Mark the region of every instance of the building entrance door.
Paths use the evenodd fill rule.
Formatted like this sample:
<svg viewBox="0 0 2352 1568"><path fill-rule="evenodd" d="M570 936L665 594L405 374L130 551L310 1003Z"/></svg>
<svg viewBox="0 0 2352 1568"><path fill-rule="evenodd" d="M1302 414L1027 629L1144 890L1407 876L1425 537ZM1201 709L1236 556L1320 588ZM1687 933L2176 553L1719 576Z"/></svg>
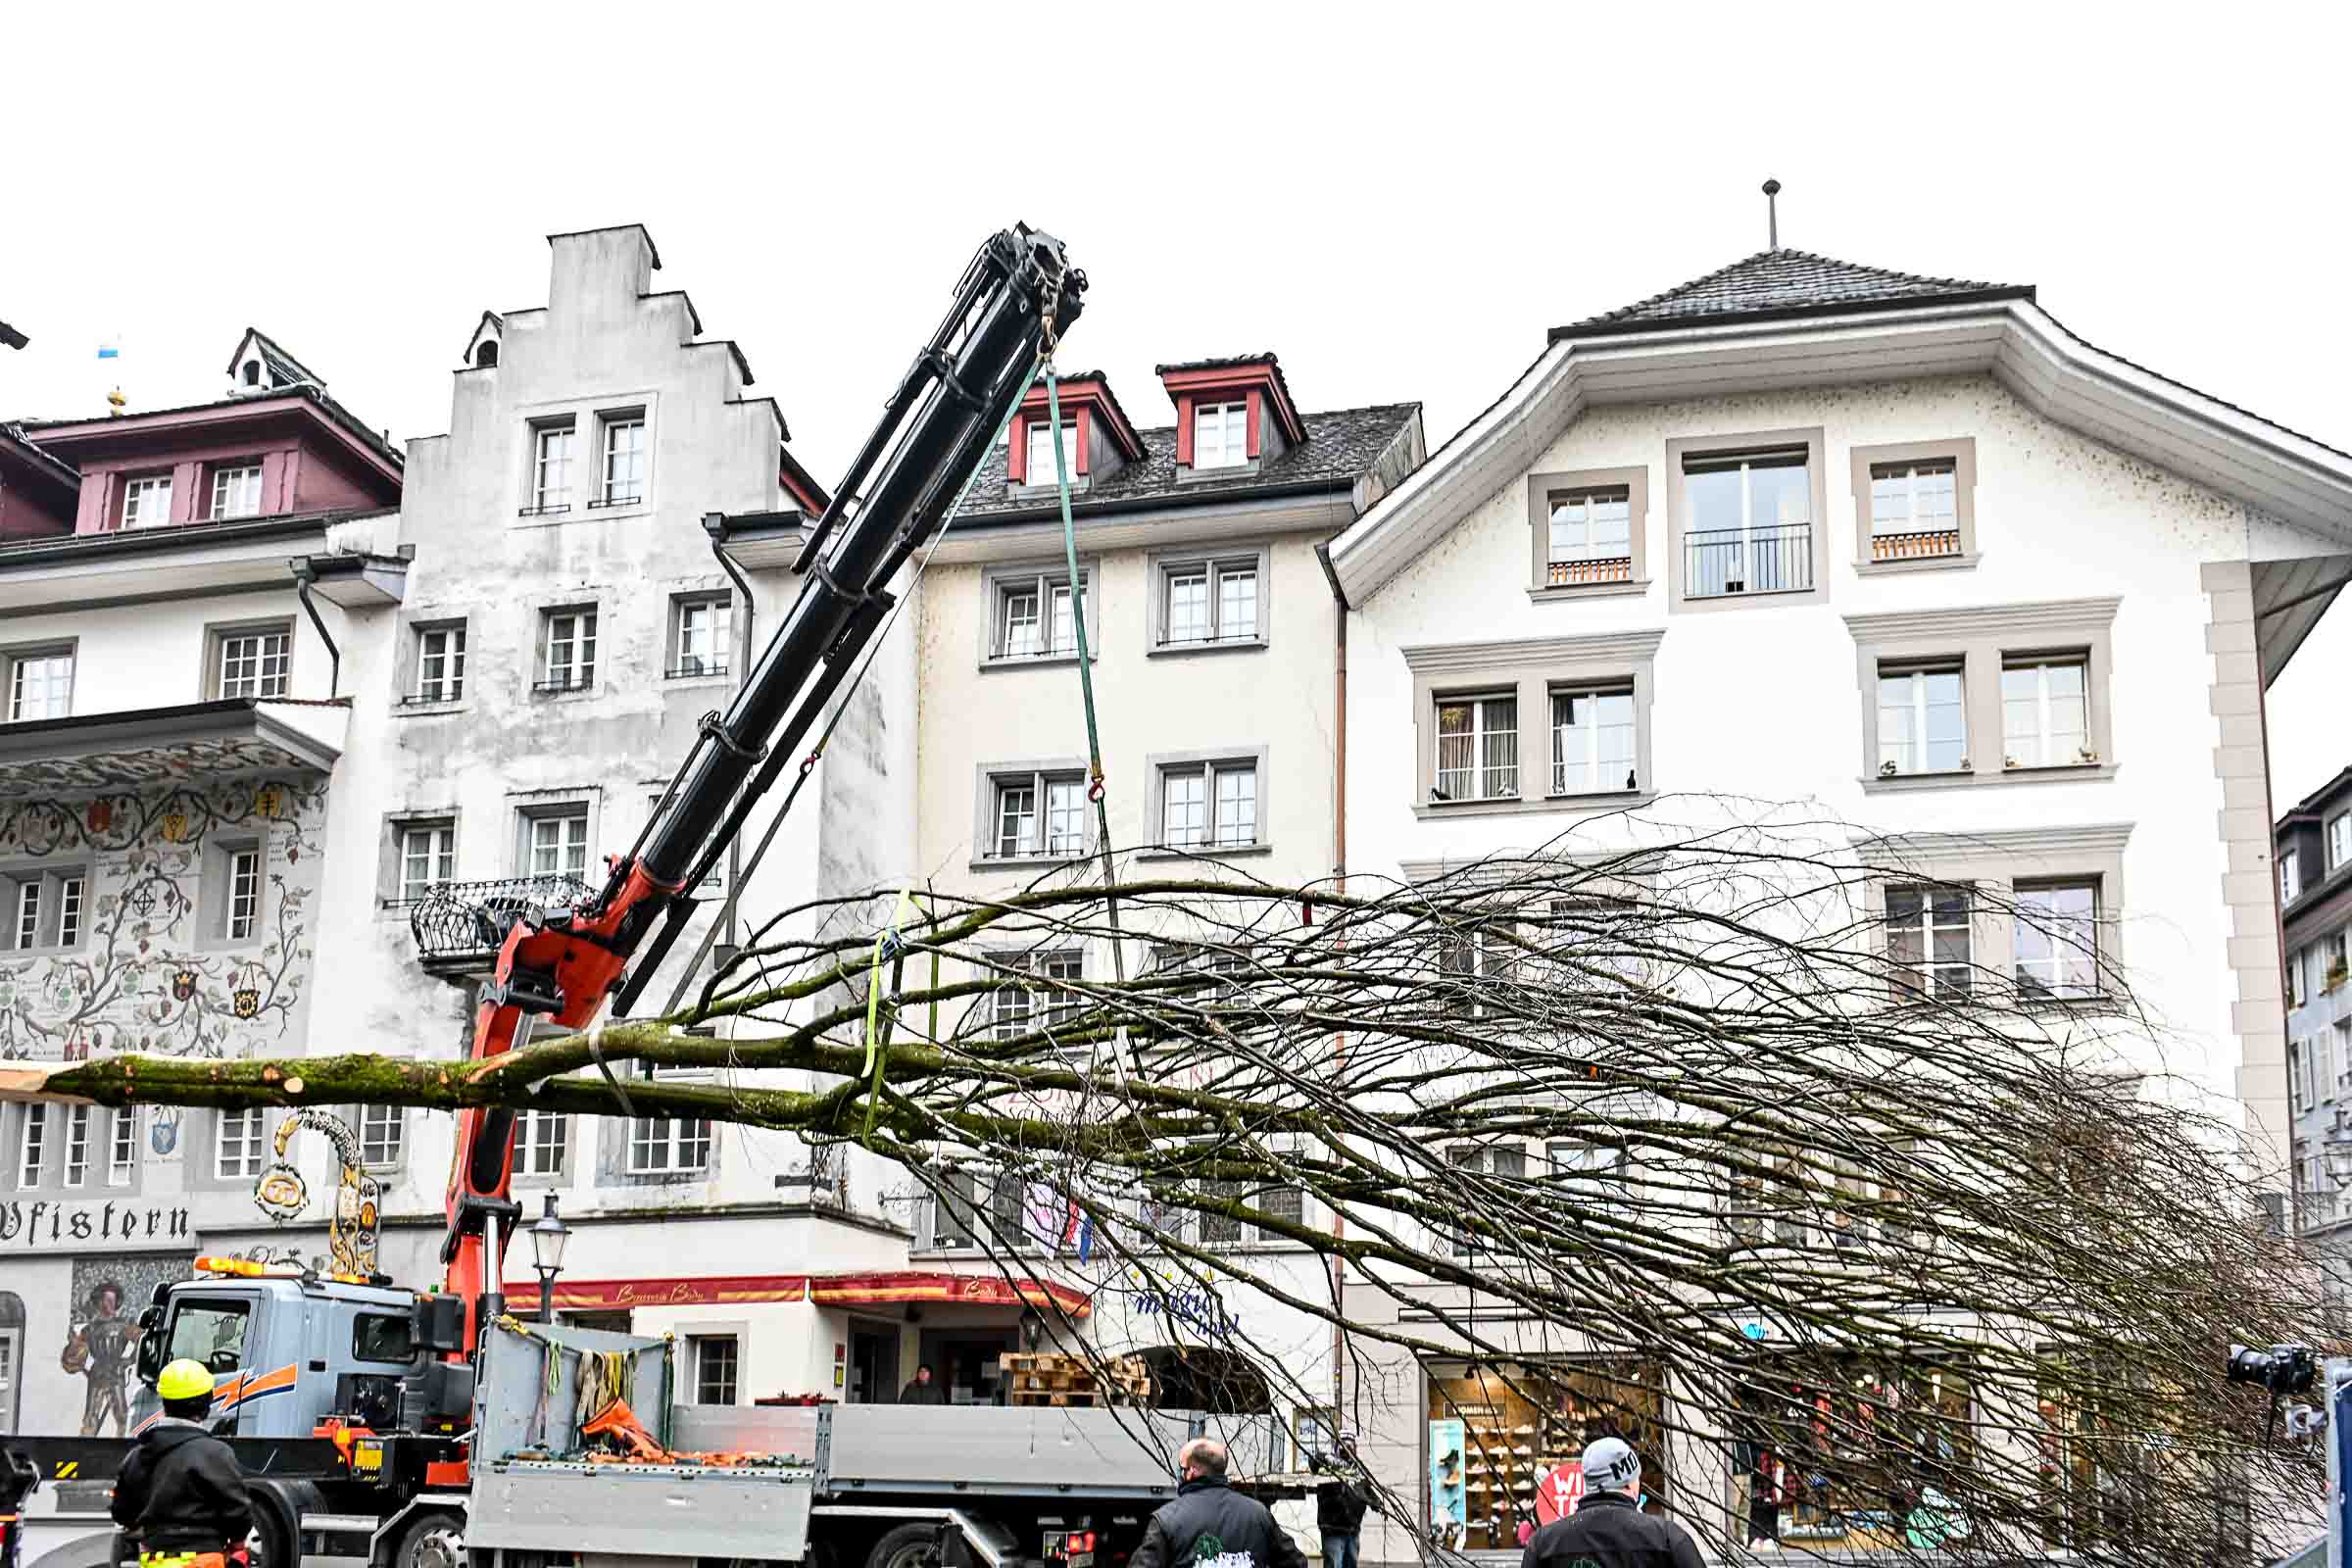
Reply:
<svg viewBox="0 0 2352 1568"><path fill-rule="evenodd" d="M899 1391L900 1342L898 1325L853 1318L850 1327L849 1369L844 1398L847 1403L886 1403L894 1401Z"/></svg>
<svg viewBox="0 0 2352 1568"><path fill-rule="evenodd" d="M994 1329L972 1326L926 1331L922 1344L922 1360L933 1366L935 1376L948 1385L950 1402L993 1404L1001 1401L1002 1374L999 1356L1019 1347L1015 1328Z"/></svg>

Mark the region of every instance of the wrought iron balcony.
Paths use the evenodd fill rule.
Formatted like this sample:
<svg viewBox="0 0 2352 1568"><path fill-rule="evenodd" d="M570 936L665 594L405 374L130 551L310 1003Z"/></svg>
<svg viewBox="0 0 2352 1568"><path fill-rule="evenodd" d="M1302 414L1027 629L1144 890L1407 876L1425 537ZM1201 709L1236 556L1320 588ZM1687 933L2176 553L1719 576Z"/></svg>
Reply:
<svg viewBox="0 0 2352 1568"><path fill-rule="evenodd" d="M543 916L547 911L577 907L594 896L586 883L569 876L553 875L439 884L410 905L410 923L420 958L429 968L465 967L495 955L511 922L519 915Z"/></svg>
<svg viewBox="0 0 2352 1568"><path fill-rule="evenodd" d="M1796 523L1743 529L1728 528L1694 531L1685 535L1687 597L1694 599L1748 594L1808 591L1813 587L1812 525Z"/></svg>

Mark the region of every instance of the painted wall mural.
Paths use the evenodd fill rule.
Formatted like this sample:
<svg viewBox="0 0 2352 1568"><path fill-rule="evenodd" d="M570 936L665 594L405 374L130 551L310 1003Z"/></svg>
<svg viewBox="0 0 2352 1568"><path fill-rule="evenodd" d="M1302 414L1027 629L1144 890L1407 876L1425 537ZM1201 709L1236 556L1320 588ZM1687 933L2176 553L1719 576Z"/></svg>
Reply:
<svg viewBox="0 0 2352 1568"><path fill-rule="evenodd" d="M73 948L18 958L0 954L0 1057L82 1058L102 1050L231 1057L301 1043L298 1029L311 977L313 906L318 895L326 782L312 774L295 778L250 778L106 793L79 799L17 799L0 806L0 864L24 872L57 860L87 866L82 905L86 926ZM260 906L249 938L229 941L224 924L230 870L222 841L261 848Z"/></svg>

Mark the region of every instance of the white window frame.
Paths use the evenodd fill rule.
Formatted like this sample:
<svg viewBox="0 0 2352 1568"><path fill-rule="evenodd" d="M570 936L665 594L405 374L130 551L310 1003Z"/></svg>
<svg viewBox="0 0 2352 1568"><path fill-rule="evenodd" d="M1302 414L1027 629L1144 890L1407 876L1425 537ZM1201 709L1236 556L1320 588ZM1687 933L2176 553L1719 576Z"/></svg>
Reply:
<svg viewBox="0 0 2352 1568"><path fill-rule="evenodd" d="M527 1109L516 1113L514 1174L519 1177L561 1178L566 1174L569 1131L566 1112Z"/></svg>
<svg viewBox="0 0 2352 1568"><path fill-rule="evenodd" d="M551 695L594 689L597 672L597 648L600 627L598 606L583 605L545 609L541 612L539 676L536 688L541 694ZM564 651L564 662L558 662L559 648Z"/></svg>
<svg viewBox="0 0 2352 1568"><path fill-rule="evenodd" d="M1879 776L1908 776L1938 773L1966 773L1969 760L1968 695L1963 662L1904 662L1884 663L1878 671L1878 687L1874 697L1878 706ZM1929 713L1936 705L1930 702L1930 681L1947 676L1957 683L1959 711L1962 723L1960 755L1952 766L1932 768L1924 765L1930 752ZM1905 767L1895 755L1897 747L1889 738L1888 715L1900 714L1906 731L1901 741L1913 763ZM1900 708L1890 708L1886 701L1886 686L1899 680L1910 687Z"/></svg>
<svg viewBox="0 0 2352 1568"><path fill-rule="evenodd" d="M254 940L260 929L265 885L263 850L260 845L250 844L224 849L222 856L223 890L220 939L225 942L238 943Z"/></svg>
<svg viewBox="0 0 2352 1568"><path fill-rule="evenodd" d="M466 657L467 627L463 621L420 625L416 628L415 678L411 695L416 703L426 704L461 701L464 697Z"/></svg>
<svg viewBox="0 0 2352 1568"><path fill-rule="evenodd" d="M1082 1004L1066 1001L1041 1004L1038 999L1049 994L1042 988L1007 984L989 994L988 1034L996 1040L1015 1039L1039 1027L1053 1028L1082 1010ZM1003 969L1031 973L1042 979L1064 982L1082 982L1086 979L1083 948L997 956Z"/></svg>
<svg viewBox="0 0 2352 1568"><path fill-rule="evenodd" d="M172 479L171 474L151 474L125 479L121 526L125 529L162 526L171 523Z"/></svg>
<svg viewBox="0 0 2352 1568"><path fill-rule="evenodd" d="M600 415L600 474L598 507L608 509L642 505L646 496L647 421L643 410L628 410Z"/></svg>
<svg viewBox="0 0 2352 1568"><path fill-rule="evenodd" d="M701 1173L710 1168L715 1147L713 1124L709 1118L640 1117L628 1121L626 1157L627 1173L633 1176L662 1176Z"/></svg>
<svg viewBox="0 0 2352 1568"><path fill-rule="evenodd" d="M212 471L211 500L209 520L227 520L260 516L262 510L263 466L258 462L214 467Z"/></svg>
<svg viewBox="0 0 2352 1568"><path fill-rule="evenodd" d="M986 769L980 860L996 862L1071 859L1089 855L1096 849L1094 806L1087 798L1088 781L1083 764L1048 764L1031 766L1008 765ZM1018 817L1010 849L1006 847L1005 823L1009 796L1026 793L1030 808Z"/></svg>
<svg viewBox="0 0 2352 1568"><path fill-rule="evenodd" d="M1817 554L1822 520L1814 516L1813 490L1820 478L1814 470L1816 455L1810 446L1737 448L1682 454L1678 468L1687 495L1689 477L1695 471L1737 471L1740 476L1740 514L1739 552L1740 588L1699 593L1690 566L1692 536L1717 530L1698 528L1695 507L1691 505L1678 546L1684 557L1685 598L1704 601L1737 600L1758 595L1813 592L1821 587ZM1793 466L1802 477L1807 514L1801 523L1756 522L1753 474L1759 467L1777 469ZM1805 528L1805 550L1788 553L1786 541L1777 541L1788 560L1802 558L1806 583L1757 587L1758 534L1790 526ZM1792 455L1798 460L1793 466L1785 461ZM1726 573L1725 583L1736 580Z"/></svg>
<svg viewBox="0 0 2352 1568"><path fill-rule="evenodd" d="M86 864L32 865L0 872L0 953L65 953L78 947L87 929L92 869Z"/></svg>
<svg viewBox="0 0 2352 1568"><path fill-rule="evenodd" d="M1154 852L1194 855L1258 850L1268 844L1266 790L1266 753L1259 751L1150 758L1152 786L1151 820ZM1171 786L1199 780L1200 818L1198 836L1174 822L1170 808ZM1230 830L1227 815L1228 784L1236 787L1233 798L1239 801L1238 786L1241 779L1249 779L1249 837L1240 837Z"/></svg>
<svg viewBox="0 0 2352 1568"><path fill-rule="evenodd" d="M1446 1149L1446 1162L1449 1169L1471 1175L1492 1176L1506 1180L1525 1180L1531 1164L1528 1148L1523 1143L1505 1142L1486 1144L1453 1144ZM1481 1250L1479 1244L1465 1231L1455 1231L1447 1237L1449 1254L1457 1257L1474 1255ZM1497 1167L1514 1162L1517 1169L1505 1170ZM1496 1155L1508 1156L1497 1160Z"/></svg>
<svg viewBox="0 0 2352 1568"><path fill-rule="evenodd" d="M1522 741L1525 732L1519 715L1520 694L1516 688L1483 688L1467 692L1436 694L1432 718L1435 752L1432 770L1432 800L1445 802L1517 800L1522 796L1524 763ZM1471 709L1470 762L1467 768L1446 768L1445 748L1450 738L1443 726L1446 709L1467 705ZM1507 733L1512 738L1512 760L1506 766L1486 761L1489 742ZM1447 788L1446 778L1467 772L1472 788L1466 793ZM1498 704L1509 704L1511 712L1507 731L1491 710ZM1507 788L1497 776L1507 772Z"/></svg>
<svg viewBox="0 0 2352 1568"><path fill-rule="evenodd" d="M731 595L725 592L683 595L672 601L667 678L721 676L730 673L732 663L733 628Z"/></svg>
<svg viewBox="0 0 2352 1568"><path fill-rule="evenodd" d="M2304 1005L2308 998L2307 981L2307 965L2310 950L2306 948L2297 948L2288 955L2284 967L2285 974L2284 989L2287 1009L2291 1011Z"/></svg>
<svg viewBox="0 0 2352 1568"><path fill-rule="evenodd" d="M1975 888L1966 882L1913 881L1893 882L1883 889L1886 960L1899 998L1916 1002L1965 999L1973 994L1978 964L1977 898ZM1956 930L1967 936L1967 956L1957 961L1937 958L1936 936ZM1920 954L1915 963L1908 963L1895 954L1894 937L1899 930L1916 938ZM1963 903L1956 925L1948 918L1938 918L1936 905L1945 895L1957 895ZM1919 907L1907 918L1897 917L1896 899L1917 899ZM1948 977L1940 971L1958 969L1958 978ZM1899 976L1906 970L1911 976L1907 982Z"/></svg>
<svg viewBox="0 0 2352 1568"><path fill-rule="evenodd" d="M288 691L293 635L288 625L218 629L214 634L214 687L211 695L215 700L282 698Z"/></svg>
<svg viewBox="0 0 2352 1568"><path fill-rule="evenodd" d="M1075 602L1067 569L1048 568L988 573L990 612L987 662L1021 664L1077 657ZM1092 566L1082 564L1078 574L1078 593L1085 597L1089 645L1095 647L1098 629ZM1027 615L1015 617L1013 605L1025 600L1030 608ZM1015 627L1031 628L1026 636L1014 637ZM1060 612L1065 607L1073 610L1067 617Z"/></svg>
<svg viewBox="0 0 2352 1568"><path fill-rule="evenodd" d="M2289 848L2278 856L2278 876L2279 898L2282 906L2290 904L2300 897L2301 889L2299 851Z"/></svg>
<svg viewBox="0 0 2352 1568"><path fill-rule="evenodd" d="M1155 651L1263 645L1266 641L1266 555L1262 551L1233 556L1197 556L1156 562L1153 581ZM1202 601L1197 635L1179 635L1174 599L1178 584L1199 581ZM1234 617L1227 604L1228 590L1245 579L1250 583L1250 616L1246 629L1234 630Z"/></svg>
<svg viewBox="0 0 2352 1568"><path fill-rule="evenodd" d="M1631 681L1586 687L1554 686L1547 691L1549 716L1550 794L1556 797L1629 792L1639 789L1641 710ZM1624 781L1620 782L1613 767L1604 774L1599 750L1601 727L1597 722L1597 706L1602 700L1622 698L1630 715L1624 727L1629 745ZM1569 778L1562 737L1572 729L1584 732L1588 738L1582 778ZM1595 721L1572 726L1560 723L1561 703L1586 705Z"/></svg>
<svg viewBox="0 0 2352 1568"><path fill-rule="evenodd" d="M39 1188L45 1173L49 1124L49 1105L45 1103L28 1103L24 1107L19 1120L19 1142L16 1164L18 1188L25 1190Z"/></svg>
<svg viewBox="0 0 2352 1568"><path fill-rule="evenodd" d="M524 809L519 835L519 875L532 878L567 876L585 881L589 860L590 808L587 802L567 802ZM578 865L571 864L576 849ZM544 857L552 863L541 864Z"/></svg>
<svg viewBox="0 0 2352 1568"><path fill-rule="evenodd" d="M2329 874L2352 860L2352 808L2346 808L2328 817L2326 824L2326 863Z"/></svg>
<svg viewBox="0 0 2352 1568"><path fill-rule="evenodd" d="M525 515L552 515L569 513L573 488L571 469L576 458L576 419L565 418L533 424L531 482L530 487L531 505L524 510Z"/></svg>
<svg viewBox="0 0 2352 1568"><path fill-rule="evenodd" d="M2005 768L2077 767L2096 743L2097 731L2093 711L2093 671L2090 657L2084 652L2006 655L2002 661L2000 698L2003 719L2002 740ZM2080 670L2082 707L2082 729L2074 755L2052 757L2052 748L2058 744L2052 725L2051 670L2062 666ZM2030 670L2034 673L2035 729L2031 739L2038 755L2034 759L2020 758L2016 749L2021 741L2009 733L2009 676Z"/></svg>
<svg viewBox="0 0 2352 1568"><path fill-rule="evenodd" d="M1634 555L1634 529L1639 525L1631 486L1620 484L1558 490L1546 496L1544 586L1563 586L1583 580L1599 580L1595 572L1578 576L1577 567L1592 567L1621 561L1627 564L1626 577L1630 579ZM1594 541L1595 507L1612 504L1623 509L1626 534L1623 544L1599 544ZM1572 514L1575 527L1581 528L1583 542L1563 549L1559 542L1563 512Z"/></svg>
<svg viewBox="0 0 2352 1568"><path fill-rule="evenodd" d="M136 1107L122 1106L114 1109L110 1114L108 1167L106 1185L116 1188L132 1186L135 1182L138 1160L138 1123Z"/></svg>
<svg viewBox="0 0 2352 1568"><path fill-rule="evenodd" d="M2101 948L2101 923L2106 913L2100 881L2094 877L2071 877L2028 882L2012 890L2019 930L2015 944L2014 979L2021 996L2035 1002L2081 1002L2100 1000L2105 991ZM2088 942L2087 954L2072 940L2076 933L2052 924L2041 928L2053 947L2049 956L2029 959L2023 955L2024 928L2037 924L2028 913L2038 894L2086 891L2091 895L2086 927ZM2086 956L2091 968L2087 989L2061 989L2056 982L2069 961L2079 961ZM2029 965L2047 969L2047 978L2029 981ZM2061 943L2071 945L2071 953L2058 951Z"/></svg>
<svg viewBox="0 0 2352 1568"><path fill-rule="evenodd" d="M364 1103L357 1110L355 1130L361 1151L363 1168L375 1173L400 1169L405 1150L406 1106Z"/></svg>
<svg viewBox="0 0 2352 1568"><path fill-rule="evenodd" d="M215 1181L227 1183L250 1181L259 1176L266 1163L266 1152L269 1136L266 1111L259 1107L240 1110L223 1110L216 1113L213 1159ZM235 1168L230 1165L232 1149L238 1153Z"/></svg>
<svg viewBox="0 0 2352 1568"><path fill-rule="evenodd" d="M1052 420L1040 412L1028 416L1025 426L1025 447L1024 487L1053 487L1058 485L1059 477L1054 459ZM1080 476L1077 469L1077 422L1074 416L1065 416L1061 422L1064 460L1068 466L1068 476L1074 483Z"/></svg>
<svg viewBox="0 0 2352 1568"><path fill-rule="evenodd" d="M5 655L9 722L22 722L71 716L78 646L70 644L19 649Z"/></svg>
<svg viewBox="0 0 2352 1568"><path fill-rule="evenodd" d="M87 1103L68 1106L62 1185L69 1189L78 1189L87 1185L91 1167L92 1130L96 1107Z"/></svg>
<svg viewBox="0 0 2352 1568"><path fill-rule="evenodd" d="M1241 466L1250 462L1248 451L1248 404L1247 399L1229 402L1195 401L1193 412L1192 468L1201 470ZM1204 439L1213 429L1216 439L1212 442Z"/></svg>
<svg viewBox="0 0 2352 1568"><path fill-rule="evenodd" d="M1870 509L1871 536L1946 532L1952 535L1951 555L1960 552L1959 491L1960 481L1958 461L1952 457L1875 462L1869 466L1871 488L1865 500ZM1940 514L1931 514L1923 521L1920 510L1921 478L1941 475L1950 481L1943 489L1950 508ZM1892 480L1901 480L1902 517L1883 519L1879 514L1880 483Z"/></svg>
<svg viewBox="0 0 2352 1568"><path fill-rule="evenodd" d="M395 851L395 891L397 902L404 906L413 905L428 897L435 887L455 880L455 821L448 819L403 822L397 825ZM420 865L425 875L416 875Z"/></svg>

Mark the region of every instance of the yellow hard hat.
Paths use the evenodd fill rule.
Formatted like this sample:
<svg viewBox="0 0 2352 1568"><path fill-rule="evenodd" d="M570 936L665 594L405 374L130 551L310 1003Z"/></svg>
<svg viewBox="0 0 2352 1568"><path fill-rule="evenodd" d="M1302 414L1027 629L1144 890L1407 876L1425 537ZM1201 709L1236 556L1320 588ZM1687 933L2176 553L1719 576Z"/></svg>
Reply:
<svg viewBox="0 0 2352 1568"><path fill-rule="evenodd" d="M201 1363L192 1359L183 1358L172 1361L165 1367L158 1378L157 1391L161 1399L172 1401L211 1396L215 1386L215 1376Z"/></svg>

